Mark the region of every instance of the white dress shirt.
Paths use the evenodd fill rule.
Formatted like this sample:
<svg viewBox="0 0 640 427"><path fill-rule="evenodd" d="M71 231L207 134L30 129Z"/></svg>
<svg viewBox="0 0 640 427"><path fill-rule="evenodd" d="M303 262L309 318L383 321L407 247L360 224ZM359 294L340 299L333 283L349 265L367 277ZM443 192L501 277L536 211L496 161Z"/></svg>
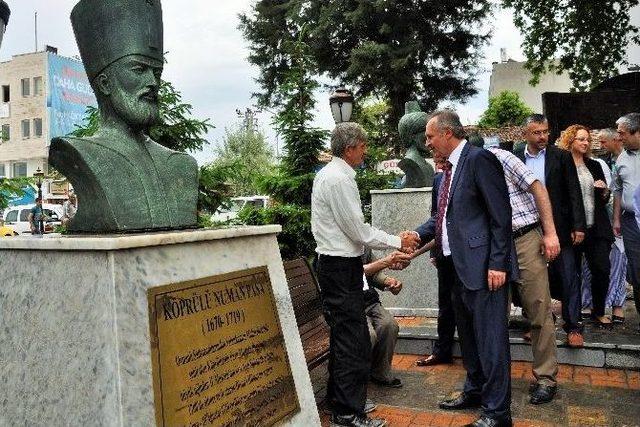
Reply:
<svg viewBox="0 0 640 427"><path fill-rule="evenodd" d="M450 201L451 191L451 186L454 180L455 175L457 167L460 157L465 145L467 144L466 140L462 140L458 146L454 149L448 158L448 160L452 165L451 178L449 184L449 191L448 193ZM450 256L451 252L448 239L447 222L447 215L449 203L447 203L447 208L445 209L444 216L442 223L442 251L444 256Z"/></svg>
<svg viewBox="0 0 640 427"><path fill-rule="evenodd" d="M355 178L356 172L341 158L335 156L316 176L313 185L311 207L311 227L317 245L316 252L325 255L348 257L362 256L365 245L374 249L401 248L401 240L399 236L390 235L365 223L358 190Z"/></svg>
<svg viewBox="0 0 640 427"><path fill-rule="evenodd" d="M525 148L525 163L528 168L532 171L535 176L542 184L546 186L545 170L546 148L539 151L537 155L534 155L529 152L529 148L527 145Z"/></svg>

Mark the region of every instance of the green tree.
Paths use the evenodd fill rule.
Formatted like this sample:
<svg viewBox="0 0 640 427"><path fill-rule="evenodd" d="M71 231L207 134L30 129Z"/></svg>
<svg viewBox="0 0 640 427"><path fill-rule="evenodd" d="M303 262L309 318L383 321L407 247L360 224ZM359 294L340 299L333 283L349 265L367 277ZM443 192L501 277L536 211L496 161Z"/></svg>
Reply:
<svg viewBox="0 0 640 427"><path fill-rule="evenodd" d="M638 28L630 23L630 9L638 4L638 0L503 0L503 6L513 8L514 22L524 36L523 48L526 59L526 66L531 72L533 77L530 83L536 85L539 81L541 75L547 72L557 73L568 72L575 89L582 91L593 87L604 80L617 74L619 66L626 64L625 51L630 42L639 43Z"/></svg>
<svg viewBox="0 0 640 427"><path fill-rule="evenodd" d="M526 117L535 112L525 104L520 98L519 93L512 91L502 91L496 96L489 98L489 104L487 109L482 115L477 126L484 128L498 128L508 126L517 126L521 124Z"/></svg>
<svg viewBox="0 0 640 427"><path fill-rule="evenodd" d="M397 175L390 173L382 173L376 170L378 163L389 158L394 154L389 142L397 126L390 128L388 120L390 110L389 101L370 98L361 103L356 104L354 109L353 120L361 125L368 134L368 147L364 167L356 169L356 179L366 220L370 222L371 214L371 190L392 188Z"/></svg>
<svg viewBox="0 0 640 427"><path fill-rule="evenodd" d="M259 83L263 91L257 95L261 103L268 104L277 95L277 90L291 66L291 58L282 48L284 42L302 37L309 46L309 53L315 60L318 74L325 74L355 89L360 100L372 95L388 99L390 110L387 120L393 132L391 141L399 153L400 147L394 127L404 112L404 103L410 99L418 99L424 111L433 110L442 99L463 100L476 93L475 85L481 49L489 39L490 29L480 24L491 13L492 3L479 0L452 0L445 2L390 0L363 1L359 0L296 1L290 0L258 0L250 14L241 14L241 28L250 44L250 62L260 67Z"/></svg>
<svg viewBox="0 0 640 427"><path fill-rule="evenodd" d="M0 178L0 215L3 210L7 208L9 203L12 199L16 197L20 197L24 195L24 188L32 184L32 180L28 178L16 178L10 179L4 178Z"/></svg>
<svg viewBox="0 0 640 427"><path fill-rule="evenodd" d="M393 154L392 148L389 143L398 125L390 127L388 119L390 112L389 101L375 98L369 98L360 103L355 103L352 120L360 124L368 134L368 143L367 164L376 163L386 159Z"/></svg>
<svg viewBox="0 0 640 427"><path fill-rule="evenodd" d="M312 126L315 104L314 92L320 85L313 77L316 70L315 64L308 51L308 45L303 41L304 31L297 40L282 42L283 55L290 59L290 66L284 74L281 82L274 90L268 105L276 110L274 124L284 143L285 153L280 167L275 174L266 177L261 182L261 188L280 202L288 202L293 200L302 205L310 205L311 197L311 190L320 151L324 147L328 132Z"/></svg>
<svg viewBox="0 0 640 427"><path fill-rule="evenodd" d="M244 118L242 122L226 129L221 143L215 150L216 158L212 164L216 166L228 166L231 173L230 182L232 193L237 196L253 195L259 193L257 182L258 178L266 175L272 170L275 160L274 152L267 142L264 134L258 127L253 111L248 110L244 114Z"/></svg>
<svg viewBox="0 0 640 427"><path fill-rule="evenodd" d="M283 41L280 46L282 58L287 58L289 65L268 99L259 98L260 104L276 109L274 124L284 143L285 152L281 164L274 173L264 177L259 183L264 193L270 194L277 203L265 209L245 208L239 216L240 220L249 225L280 224L284 229L278 236L282 257L288 259L302 256L307 257L313 254L314 240L311 232L310 219L311 190L320 152L324 145L328 132L311 126L315 104L314 91L320 86L314 78L316 70L315 63L308 52L308 45L303 41L304 31L297 39Z"/></svg>

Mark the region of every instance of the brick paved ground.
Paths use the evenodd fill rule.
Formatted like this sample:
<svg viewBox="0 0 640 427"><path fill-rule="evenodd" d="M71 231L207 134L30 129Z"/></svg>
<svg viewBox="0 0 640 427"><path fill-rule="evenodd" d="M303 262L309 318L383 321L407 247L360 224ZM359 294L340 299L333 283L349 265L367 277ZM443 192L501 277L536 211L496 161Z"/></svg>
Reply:
<svg viewBox="0 0 640 427"><path fill-rule="evenodd" d="M512 410L516 426L547 426L558 425L581 426L640 426L640 372L620 370L589 368L561 365L558 377L560 388L559 394L553 402L545 405L535 406L528 403L527 387L532 378L530 362L512 362ZM402 389L390 389L370 384L368 396L381 406L371 415L386 418L391 427L444 426L459 426L474 420L477 413L473 411L441 411L436 404L448 394L461 386L464 380L465 372L460 360L455 360L454 364L429 367L415 367L416 355L395 355L393 362L395 373L405 383ZM314 389L321 406L326 380L326 365L322 365L311 372ZM328 425L328 416L323 415L323 426Z"/></svg>

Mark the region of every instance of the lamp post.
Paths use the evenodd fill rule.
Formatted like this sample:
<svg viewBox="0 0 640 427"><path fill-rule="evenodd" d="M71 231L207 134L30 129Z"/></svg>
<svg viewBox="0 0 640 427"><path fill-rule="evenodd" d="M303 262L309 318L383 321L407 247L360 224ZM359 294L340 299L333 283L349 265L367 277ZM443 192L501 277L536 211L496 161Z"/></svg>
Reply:
<svg viewBox="0 0 640 427"><path fill-rule="evenodd" d="M44 174L40 168L39 166L38 169L34 173L34 177L38 178L37 179L38 195L37 197L41 200L42 203L42 180L44 176ZM39 230L39 234L43 235L44 233L44 229L43 214L42 207L40 207L41 211L38 223Z"/></svg>
<svg viewBox="0 0 640 427"><path fill-rule="evenodd" d="M349 91L342 87L340 87L330 96L329 101L333 117L336 124L349 121L351 117L353 108L354 97Z"/></svg>

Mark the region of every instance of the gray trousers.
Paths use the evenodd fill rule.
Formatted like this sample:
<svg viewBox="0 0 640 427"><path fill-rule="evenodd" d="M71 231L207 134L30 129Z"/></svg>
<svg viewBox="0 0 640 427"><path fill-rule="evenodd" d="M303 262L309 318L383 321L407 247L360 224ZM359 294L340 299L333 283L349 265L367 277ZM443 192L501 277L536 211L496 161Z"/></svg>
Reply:
<svg viewBox="0 0 640 427"><path fill-rule="evenodd" d="M368 306L365 310L371 342L372 354L370 377L380 381L390 381L394 378L391 374L391 364L395 346L399 330L399 327L393 316L379 303L375 303Z"/></svg>
<svg viewBox="0 0 640 427"><path fill-rule="evenodd" d="M627 278L633 288L634 299L637 311L640 313L640 228L639 228L633 212L624 211L621 216L621 224L625 253L627 257Z"/></svg>

